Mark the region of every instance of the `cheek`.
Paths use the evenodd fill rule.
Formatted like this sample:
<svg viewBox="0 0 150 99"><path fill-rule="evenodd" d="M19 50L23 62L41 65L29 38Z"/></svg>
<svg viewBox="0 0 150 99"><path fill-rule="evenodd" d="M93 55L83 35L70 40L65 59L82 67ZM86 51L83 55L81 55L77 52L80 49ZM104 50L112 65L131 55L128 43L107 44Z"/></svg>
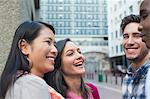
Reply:
<svg viewBox="0 0 150 99"><path fill-rule="evenodd" d="M142 23L143 27L144 31L145 31L149 32L150 30L149 26L150 28L150 19L148 20L143 21L143 25Z"/></svg>
<svg viewBox="0 0 150 99"><path fill-rule="evenodd" d="M63 58L61 65L62 63L62 69L69 69L73 63L71 59L72 58L65 58L64 60Z"/></svg>
<svg viewBox="0 0 150 99"><path fill-rule="evenodd" d="M126 41L124 39L122 42L122 47L125 48Z"/></svg>
<svg viewBox="0 0 150 99"><path fill-rule="evenodd" d="M39 47L38 52L45 53L47 53L47 55L50 50L50 46L45 46L47 45Z"/></svg>

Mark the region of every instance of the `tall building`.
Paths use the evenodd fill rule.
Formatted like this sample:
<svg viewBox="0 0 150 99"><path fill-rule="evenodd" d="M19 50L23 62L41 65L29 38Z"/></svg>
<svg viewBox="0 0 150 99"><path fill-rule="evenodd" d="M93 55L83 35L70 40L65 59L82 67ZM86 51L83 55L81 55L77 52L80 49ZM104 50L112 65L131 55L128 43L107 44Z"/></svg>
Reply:
<svg viewBox="0 0 150 99"><path fill-rule="evenodd" d="M41 20L45 21L55 26L57 33L56 35L58 39L61 38L71 37L72 38L80 38L79 40L82 38L88 38L92 39L93 43L86 41L88 42L81 42L84 40L78 41L77 42L81 44L79 45L84 45L88 44L93 45L107 45L107 8L106 1L104 0L41 0L41 7L40 11L41 15ZM96 41L99 40L100 42Z"/></svg>
<svg viewBox="0 0 150 99"><path fill-rule="evenodd" d="M85 55L90 56L94 55L94 57L99 57L99 54L96 54L97 52L102 54L106 54L104 55L107 56L106 53L108 53L108 45L107 18L107 4L106 0L41 0L40 5L41 9L40 10L40 16L41 20L47 22L51 24L55 27L56 31L56 40L58 40L63 39L68 37L79 45L82 51ZM101 58L96 59L87 57L89 59L87 60L92 60L97 69L100 63Z"/></svg>
<svg viewBox="0 0 150 99"><path fill-rule="evenodd" d="M139 14L139 7L142 0L114 0L116 1L112 0L107 0L108 4L108 35L109 39L108 43L109 47L109 54L111 66L114 69L121 69L121 70L128 67L127 66L128 63L125 57L125 56L122 46L122 33L120 28L121 20L126 16L132 14L137 14L135 15Z"/></svg>
<svg viewBox="0 0 150 99"><path fill-rule="evenodd" d="M38 12L36 15L36 11L38 11L39 7L39 0L0 0L0 10L1 8L0 13L0 75L3 68L7 58L8 54L10 50L10 48L12 41L13 36L18 25L24 21L29 20L36 20L38 17Z"/></svg>

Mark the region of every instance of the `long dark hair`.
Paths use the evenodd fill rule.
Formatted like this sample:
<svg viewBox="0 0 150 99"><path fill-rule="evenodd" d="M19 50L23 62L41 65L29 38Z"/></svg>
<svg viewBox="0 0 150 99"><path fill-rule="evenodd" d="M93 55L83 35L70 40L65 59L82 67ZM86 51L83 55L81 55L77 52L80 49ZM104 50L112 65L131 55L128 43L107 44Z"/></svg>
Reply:
<svg viewBox="0 0 150 99"><path fill-rule="evenodd" d="M61 63L61 57L63 50L65 46L68 41L72 41L68 38L67 39L61 40L56 43L56 47L58 51L58 54L55 61L55 68L53 72L46 73L44 77L45 81L51 86L64 97L67 98L67 95L66 95L68 88L67 83L66 83L64 78L63 73L60 69ZM84 82L82 76L81 78L81 83L80 87L81 93L84 98L84 99L88 99L88 95L90 90L86 85Z"/></svg>
<svg viewBox="0 0 150 99"><path fill-rule="evenodd" d="M19 48L18 44L22 39L26 40L30 45L34 39L39 35L39 32L44 26L50 28L53 32L55 35L55 31L53 27L54 26L52 26L48 24L43 22L27 21L23 23L17 28L15 33L13 39L10 52L9 53L8 58L6 62L5 66L0 79L0 99L4 99L7 91L10 86L13 85L13 84L17 78L16 79L17 73L17 71L21 70L23 73L28 72L30 72L29 63L29 62L26 57L21 51Z"/></svg>

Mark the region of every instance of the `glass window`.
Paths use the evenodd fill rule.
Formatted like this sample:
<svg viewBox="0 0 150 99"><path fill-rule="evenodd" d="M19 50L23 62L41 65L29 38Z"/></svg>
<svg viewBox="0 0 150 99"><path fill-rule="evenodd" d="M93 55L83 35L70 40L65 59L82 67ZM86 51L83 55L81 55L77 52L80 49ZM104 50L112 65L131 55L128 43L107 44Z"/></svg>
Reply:
<svg viewBox="0 0 150 99"><path fill-rule="evenodd" d="M120 52L123 52L123 48L121 43L120 46Z"/></svg>
<svg viewBox="0 0 150 99"><path fill-rule="evenodd" d="M47 14L49 15L49 19L52 19L52 14Z"/></svg>
<svg viewBox="0 0 150 99"><path fill-rule="evenodd" d="M133 11L133 8L132 4L129 8L130 13L134 12Z"/></svg>
<svg viewBox="0 0 150 99"><path fill-rule="evenodd" d="M118 45L116 45L116 53L118 53Z"/></svg>
<svg viewBox="0 0 150 99"><path fill-rule="evenodd" d="M52 6L48 6L48 11L52 11Z"/></svg>
<svg viewBox="0 0 150 99"><path fill-rule="evenodd" d="M63 0L58 0L59 3L63 3Z"/></svg>
<svg viewBox="0 0 150 99"><path fill-rule="evenodd" d="M59 14L59 18L62 19L63 19L63 15L61 14Z"/></svg>
<svg viewBox="0 0 150 99"><path fill-rule="evenodd" d="M117 9L117 5L115 3L114 7L114 11L118 10Z"/></svg>
<svg viewBox="0 0 150 99"><path fill-rule="evenodd" d="M115 31L116 37L117 39L118 36L118 31L117 30Z"/></svg>
<svg viewBox="0 0 150 99"><path fill-rule="evenodd" d="M65 9L61 6L59 6L58 9L59 11L63 11Z"/></svg>
<svg viewBox="0 0 150 99"><path fill-rule="evenodd" d="M124 16L128 15L127 14L125 10L124 12Z"/></svg>
<svg viewBox="0 0 150 99"><path fill-rule="evenodd" d="M112 45L112 55L114 53L114 49Z"/></svg>
<svg viewBox="0 0 150 99"><path fill-rule="evenodd" d="M124 0L124 3L126 3L126 0Z"/></svg>

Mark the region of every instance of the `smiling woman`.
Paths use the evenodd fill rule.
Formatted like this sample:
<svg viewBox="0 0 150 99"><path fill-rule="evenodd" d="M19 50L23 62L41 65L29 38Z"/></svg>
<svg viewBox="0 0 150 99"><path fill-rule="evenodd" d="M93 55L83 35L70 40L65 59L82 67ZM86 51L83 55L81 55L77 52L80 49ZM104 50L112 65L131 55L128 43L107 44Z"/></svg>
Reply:
<svg viewBox="0 0 150 99"><path fill-rule="evenodd" d="M0 99L49 99L51 98L49 90L50 86L48 86L44 80L41 78L43 77L45 73L50 72L54 70L54 61L56 57L57 53L57 49L54 45L55 39L55 32L54 27L50 25L42 22L27 21L23 23L17 28L17 29L14 36L10 52L4 69L1 76L0 83Z"/></svg>
<svg viewBox="0 0 150 99"><path fill-rule="evenodd" d="M84 64L85 60L85 59L83 55L80 50L80 48L69 39L63 39L65 40L61 40L56 43L56 47L58 51L58 54L55 61L55 69L52 73L48 73L46 74L44 79L48 82L47 83L57 90L63 96L68 99L100 99L97 89L95 86L89 83L85 84L83 80L83 76L85 72ZM93 91L94 93L94 94L92 93Z"/></svg>

